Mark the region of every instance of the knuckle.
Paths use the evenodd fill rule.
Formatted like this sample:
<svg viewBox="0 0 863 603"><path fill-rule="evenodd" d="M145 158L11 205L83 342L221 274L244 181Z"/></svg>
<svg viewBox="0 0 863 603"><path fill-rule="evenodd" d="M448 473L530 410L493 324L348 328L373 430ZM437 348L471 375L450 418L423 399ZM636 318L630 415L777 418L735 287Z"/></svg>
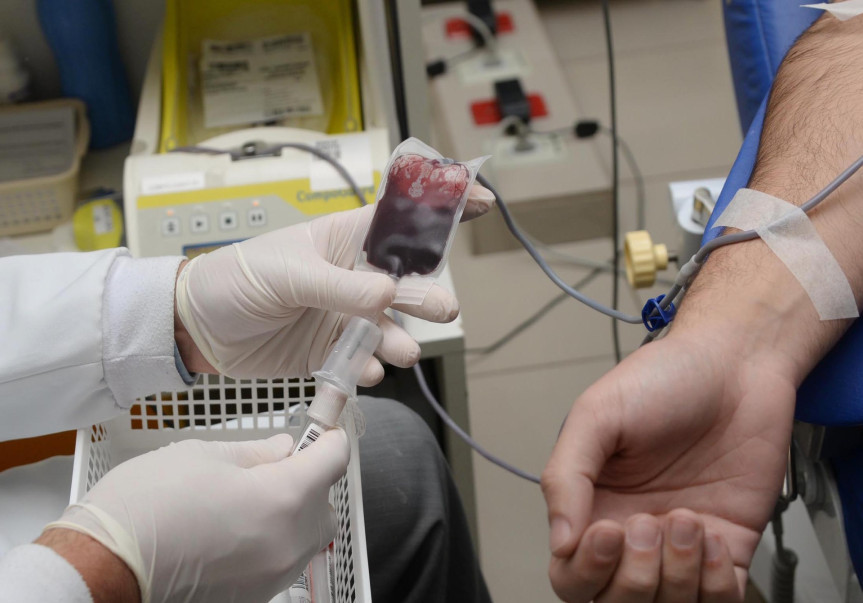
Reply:
<svg viewBox="0 0 863 603"><path fill-rule="evenodd" d="M564 490L567 482L566 474L551 460L543 470L540 477L540 482L541 490L547 501L551 503L558 493Z"/></svg>
<svg viewBox="0 0 863 603"><path fill-rule="evenodd" d="M622 591L629 594L642 596L651 594L655 592L658 586L658 576L645 572L632 572L619 575L619 586Z"/></svg>
<svg viewBox="0 0 863 603"><path fill-rule="evenodd" d="M667 587L675 592L687 589L697 585L698 577L692 572L688 572L674 569L668 570L664 569L662 579L663 587Z"/></svg>

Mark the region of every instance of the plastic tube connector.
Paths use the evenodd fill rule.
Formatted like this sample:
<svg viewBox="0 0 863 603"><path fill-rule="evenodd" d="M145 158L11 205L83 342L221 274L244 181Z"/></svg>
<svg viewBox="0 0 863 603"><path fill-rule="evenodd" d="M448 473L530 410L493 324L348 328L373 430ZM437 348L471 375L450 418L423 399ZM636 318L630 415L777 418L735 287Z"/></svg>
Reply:
<svg viewBox="0 0 863 603"><path fill-rule="evenodd" d="M672 302L664 310L661 304L666 295L659 295L658 297L649 299L644 306L642 312L642 316L643 324L649 332L653 332L659 329L666 327L673 319L676 313L676 308Z"/></svg>
<svg viewBox="0 0 863 603"><path fill-rule="evenodd" d="M312 374L318 382L315 397L306 413L309 417L328 427L334 426L348 399L356 397L356 386L366 365L381 342L382 333L379 327L371 320L359 317L352 317L348 323L326 360L322 369Z"/></svg>

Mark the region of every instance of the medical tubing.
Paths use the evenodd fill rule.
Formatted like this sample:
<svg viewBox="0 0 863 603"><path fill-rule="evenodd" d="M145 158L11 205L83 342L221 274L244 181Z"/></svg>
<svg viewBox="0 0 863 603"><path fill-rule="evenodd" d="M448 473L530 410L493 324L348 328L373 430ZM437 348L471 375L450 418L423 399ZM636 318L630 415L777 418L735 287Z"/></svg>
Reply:
<svg viewBox="0 0 863 603"><path fill-rule="evenodd" d="M477 174L477 181L494 195L498 208L509 230L521 244L548 277L562 290L589 307L603 314L630 324L642 324L642 319L638 316L633 316L610 308L585 296L567 284L550 266L539 252L517 227L506 205L492 185L482 174Z"/></svg>
<svg viewBox="0 0 863 603"><path fill-rule="evenodd" d="M424 397L445 424L476 452L492 463L513 474L526 480L539 484L540 478L518 468L488 451L468 434L453 420L435 397L430 388L419 363L416 363L412 368ZM403 328L403 319L400 312L393 311L393 316L396 323Z"/></svg>
<svg viewBox="0 0 863 603"><path fill-rule="evenodd" d="M710 253L721 247L758 238L758 233L752 229L716 237L704 245L693 256L679 271L675 279L675 284L659 305L664 309L673 301L679 304L686 292L686 285L700 270ZM799 207L806 213L810 212L853 175L863 166L863 156L861 156L822 189L802 205ZM660 334L661 329L647 335L642 342L641 345L651 342Z"/></svg>
<svg viewBox="0 0 863 603"><path fill-rule="evenodd" d="M422 392L429 403L446 425L451 429L479 454L489 461L521 478L539 484L540 478L518 468L489 452L477 442L458 425L446 412L434 396L430 389L420 366L416 364L413 369Z"/></svg>

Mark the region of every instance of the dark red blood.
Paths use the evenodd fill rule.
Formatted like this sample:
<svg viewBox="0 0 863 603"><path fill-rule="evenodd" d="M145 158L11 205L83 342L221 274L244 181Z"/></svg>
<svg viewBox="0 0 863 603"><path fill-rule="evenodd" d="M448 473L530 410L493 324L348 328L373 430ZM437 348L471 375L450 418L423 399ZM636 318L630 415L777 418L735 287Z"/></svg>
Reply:
<svg viewBox="0 0 863 603"><path fill-rule="evenodd" d="M369 263L397 277L407 274L425 275L434 271L441 263L452 225L462 197L469 183L470 173L464 165L426 158L419 155L402 155L393 161L382 198L378 202L364 246Z"/></svg>

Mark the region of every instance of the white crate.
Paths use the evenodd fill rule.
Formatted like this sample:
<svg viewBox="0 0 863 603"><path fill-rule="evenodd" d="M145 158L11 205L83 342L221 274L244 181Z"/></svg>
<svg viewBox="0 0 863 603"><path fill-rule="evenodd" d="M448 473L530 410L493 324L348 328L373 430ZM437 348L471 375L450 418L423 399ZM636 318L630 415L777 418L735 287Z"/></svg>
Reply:
<svg viewBox="0 0 863 603"><path fill-rule="evenodd" d="M72 163L65 171L47 176L0 182L0 236L16 235L49 230L71 218L74 208L77 194L80 165L89 143L90 131L84 103L76 99L60 99L49 101L3 107L3 113L34 111L70 107L74 109L76 116L75 148Z"/></svg>
<svg viewBox="0 0 863 603"><path fill-rule="evenodd" d="M266 438L285 431L298 438L305 419L304 408L314 397L314 381L301 379L237 380L215 375L201 375L193 390L149 396L133 407L131 414L78 431L73 472L71 502L77 502L111 468L131 458L174 442L186 439L236 441ZM334 542L336 603L367 603L371 601L361 489L359 453L356 424L347 411L343 416L351 447L351 456L346 475L331 489L330 497L338 517L338 531Z"/></svg>

